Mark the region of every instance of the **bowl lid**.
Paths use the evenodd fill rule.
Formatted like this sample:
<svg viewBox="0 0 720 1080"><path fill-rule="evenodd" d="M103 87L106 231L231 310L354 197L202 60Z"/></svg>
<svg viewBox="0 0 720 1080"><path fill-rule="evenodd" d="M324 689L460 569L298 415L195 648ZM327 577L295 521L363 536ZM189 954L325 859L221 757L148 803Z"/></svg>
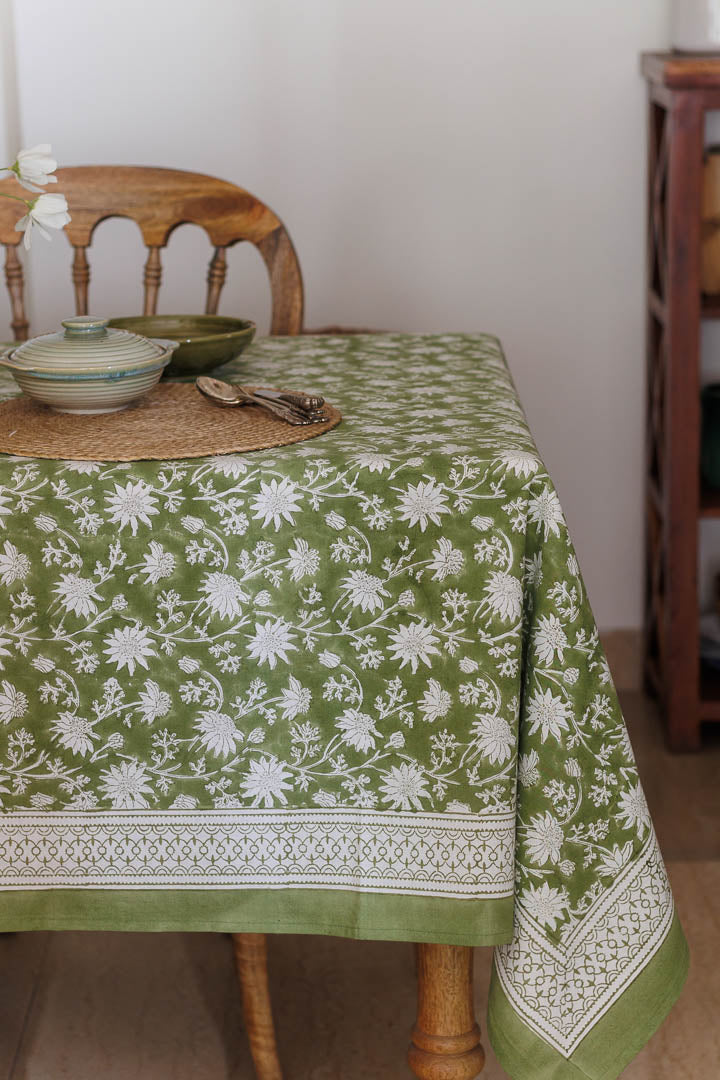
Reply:
<svg viewBox="0 0 720 1080"><path fill-rule="evenodd" d="M167 343L160 344L140 335L124 330L108 328L108 319L89 316L76 316L62 321L63 331L42 335L25 342L12 351L11 358L15 365L31 369L89 371L98 370L113 371L139 365L160 358L167 350Z"/></svg>

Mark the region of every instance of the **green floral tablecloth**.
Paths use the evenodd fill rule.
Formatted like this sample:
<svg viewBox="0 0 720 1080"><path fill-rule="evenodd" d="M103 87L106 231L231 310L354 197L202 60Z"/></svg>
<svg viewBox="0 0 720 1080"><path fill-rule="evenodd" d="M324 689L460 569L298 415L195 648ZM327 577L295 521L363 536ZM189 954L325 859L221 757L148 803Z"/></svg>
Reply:
<svg viewBox="0 0 720 1080"><path fill-rule="evenodd" d="M683 984L686 950L630 746L557 495L537 453L496 338L478 335L380 337L268 339L255 344L232 377L320 391L344 410L341 428L304 444L245 455L181 461L111 464L0 458L0 929L96 928L288 931L496 946L489 1021L491 1040L513 1078L615 1077L661 1021Z"/></svg>

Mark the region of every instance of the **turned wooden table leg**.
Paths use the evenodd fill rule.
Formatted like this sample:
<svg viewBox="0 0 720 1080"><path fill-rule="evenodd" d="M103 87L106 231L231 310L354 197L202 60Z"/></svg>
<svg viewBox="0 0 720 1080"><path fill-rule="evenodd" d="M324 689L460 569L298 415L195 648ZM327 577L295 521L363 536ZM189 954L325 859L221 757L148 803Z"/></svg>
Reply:
<svg viewBox="0 0 720 1080"><path fill-rule="evenodd" d="M485 1056L480 1040L480 1030L474 1016L472 969L473 953L470 947L418 944L417 949L418 1011L408 1055L409 1067L420 1080L471 1080L483 1070Z"/></svg>
<svg viewBox="0 0 720 1080"><path fill-rule="evenodd" d="M261 934L232 934L237 973L241 988L245 1025L257 1080L282 1080L282 1073L277 1052L268 980L266 937Z"/></svg>

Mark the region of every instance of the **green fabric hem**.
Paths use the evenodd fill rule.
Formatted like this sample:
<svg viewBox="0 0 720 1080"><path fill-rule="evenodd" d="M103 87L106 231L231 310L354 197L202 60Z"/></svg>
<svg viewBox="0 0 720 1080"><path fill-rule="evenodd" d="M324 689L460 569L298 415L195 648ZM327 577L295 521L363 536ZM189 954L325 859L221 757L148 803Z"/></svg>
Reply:
<svg viewBox="0 0 720 1080"><path fill-rule="evenodd" d="M81 888L10 892L0 892L0 932L40 930L179 931L318 934L368 940L411 941L463 945L493 945L512 940L513 899L471 900L363 893L334 890L103 890Z"/></svg>
<svg viewBox="0 0 720 1080"><path fill-rule="evenodd" d="M511 1006L493 969L487 1024L488 1035L494 1051L504 1069L516 1080L615 1080L657 1030L679 996L686 978L689 964L689 950L677 914L662 946L621 997L590 1031L568 1060L530 1029L518 1016Z"/></svg>

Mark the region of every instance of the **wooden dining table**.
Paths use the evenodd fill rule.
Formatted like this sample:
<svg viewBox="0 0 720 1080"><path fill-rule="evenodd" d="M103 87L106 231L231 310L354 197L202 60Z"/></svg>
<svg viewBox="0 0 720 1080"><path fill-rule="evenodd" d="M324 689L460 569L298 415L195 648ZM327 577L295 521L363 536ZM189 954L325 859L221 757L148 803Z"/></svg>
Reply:
<svg viewBox="0 0 720 1080"><path fill-rule="evenodd" d="M512 1080L612 1080L649 1038L683 987L687 952L626 731L557 492L537 451L499 342L487 333L263 338L221 374L230 381L318 392L342 410L341 426L307 442L240 454L124 462L0 454L0 932L77 929L218 931L244 935L248 949L271 933L305 933L418 943L418 1012L407 1060L424 1080L468 1080L482 1069L484 1057L470 988L474 945L496 948L487 1027L492 1045ZM0 400L16 392L10 377L0 376Z"/></svg>

